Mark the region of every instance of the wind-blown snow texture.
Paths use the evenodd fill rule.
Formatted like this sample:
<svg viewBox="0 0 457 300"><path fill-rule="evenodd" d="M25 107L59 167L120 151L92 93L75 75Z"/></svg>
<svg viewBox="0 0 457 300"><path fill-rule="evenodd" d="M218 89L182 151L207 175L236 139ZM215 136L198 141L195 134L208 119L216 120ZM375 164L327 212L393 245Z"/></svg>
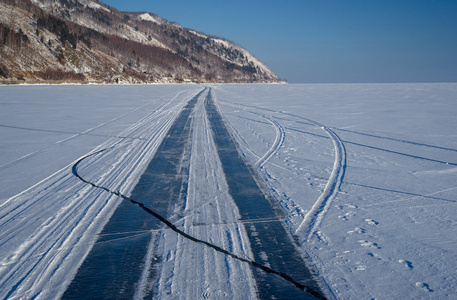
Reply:
<svg viewBox="0 0 457 300"><path fill-rule="evenodd" d="M457 289L457 220L457 132L457 84L345 84L337 85L212 85L212 95L246 159L258 172L273 197L279 202L285 213L285 221L336 299L386 299L399 298L452 299ZM87 179L125 195L129 195L173 121L187 101L204 88L196 85L161 85L153 86L28 86L0 87L0 297L50 299L62 295L108 219L122 199L83 183L71 174L71 167L81 156L105 148L110 149L86 159L77 171ZM152 234L154 242L145 259L146 265L158 259L162 262L154 275L145 269L135 295L139 297L153 293L160 298L256 298L256 284L249 266L203 246L183 239L169 229L138 234ZM203 107L198 105L194 113L189 177L186 207L172 221L186 232L209 241L246 258L252 257L249 241L233 200L227 193L227 186Z"/></svg>

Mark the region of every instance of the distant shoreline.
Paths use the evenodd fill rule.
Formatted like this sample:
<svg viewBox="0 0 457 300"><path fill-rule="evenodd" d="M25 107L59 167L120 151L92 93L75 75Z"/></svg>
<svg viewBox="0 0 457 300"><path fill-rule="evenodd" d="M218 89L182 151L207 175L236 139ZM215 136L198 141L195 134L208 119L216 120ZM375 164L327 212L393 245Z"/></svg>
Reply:
<svg viewBox="0 0 457 300"><path fill-rule="evenodd" d="M49 80L0 80L0 86L28 85L152 85L171 84L175 84L179 85L184 84L289 84L285 81L277 82L189 82L152 82L148 83L144 82L138 83L127 82L123 83L108 82L102 81L92 81L70 80L63 81Z"/></svg>

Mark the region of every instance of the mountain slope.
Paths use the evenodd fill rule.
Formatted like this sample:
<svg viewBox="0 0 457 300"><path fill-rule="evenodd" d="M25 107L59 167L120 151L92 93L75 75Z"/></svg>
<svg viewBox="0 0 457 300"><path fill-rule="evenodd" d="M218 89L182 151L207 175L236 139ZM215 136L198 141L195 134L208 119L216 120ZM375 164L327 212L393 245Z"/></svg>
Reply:
<svg viewBox="0 0 457 300"><path fill-rule="evenodd" d="M240 46L223 39L196 32L165 20L152 13L140 12L121 12L95 0L0 0L0 80L79 80L105 82L128 82L132 83L157 82L280 82L279 78L265 65Z"/></svg>

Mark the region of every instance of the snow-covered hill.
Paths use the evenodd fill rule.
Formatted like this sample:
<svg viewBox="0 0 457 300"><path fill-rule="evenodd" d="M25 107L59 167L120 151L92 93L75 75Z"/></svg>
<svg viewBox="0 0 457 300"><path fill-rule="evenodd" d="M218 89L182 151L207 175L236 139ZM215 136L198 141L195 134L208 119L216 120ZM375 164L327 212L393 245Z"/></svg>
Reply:
<svg viewBox="0 0 457 300"><path fill-rule="evenodd" d="M0 79L29 80L83 80L109 82L279 82L279 78L265 65L242 47L218 37L214 37L185 28L147 12L120 12L114 8L93 0L0 0L0 29L3 39L0 43L0 51L2 55L0 59Z"/></svg>

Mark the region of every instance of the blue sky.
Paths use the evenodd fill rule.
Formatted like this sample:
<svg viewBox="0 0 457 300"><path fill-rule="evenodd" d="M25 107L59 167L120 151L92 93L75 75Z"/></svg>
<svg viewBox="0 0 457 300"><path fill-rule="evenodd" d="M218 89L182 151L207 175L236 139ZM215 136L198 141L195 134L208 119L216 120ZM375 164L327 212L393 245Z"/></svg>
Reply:
<svg viewBox="0 0 457 300"><path fill-rule="evenodd" d="M161 17L192 29L231 40L245 48L270 67L277 75L291 83L400 82L457 82L457 0L451 0L288 0L127 0L100 0L122 11L146 11L156 13Z"/></svg>

